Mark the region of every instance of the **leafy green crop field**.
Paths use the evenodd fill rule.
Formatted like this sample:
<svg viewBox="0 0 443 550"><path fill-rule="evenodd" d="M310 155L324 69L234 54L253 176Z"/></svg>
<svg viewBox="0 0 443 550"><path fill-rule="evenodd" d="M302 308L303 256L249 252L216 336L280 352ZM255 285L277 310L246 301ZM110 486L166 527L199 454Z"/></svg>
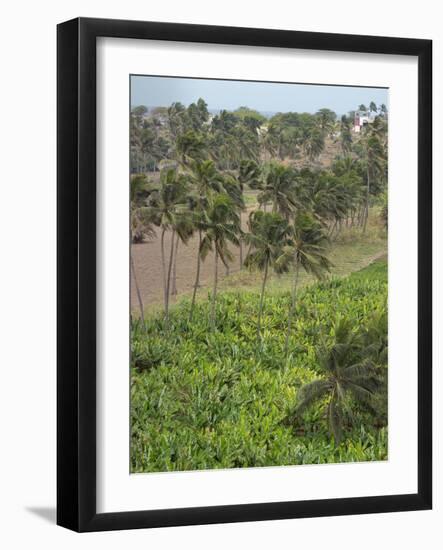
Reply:
<svg viewBox="0 0 443 550"><path fill-rule="evenodd" d="M366 268L345 278L335 278L303 288L298 295L288 356L283 352L289 300L289 291L273 292L265 297L262 324L262 342L258 343L256 334L259 294L242 289L221 291L217 300L216 328L212 330L209 319L209 300L197 302L192 323L188 323L190 300L183 298L172 311L168 331L160 314L146 318L145 328L135 319L132 326L131 399L131 471L137 472L181 471L203 469L289 465L381 460L387 459L387 426L357 408L353 420L340 444L335 444L325 419L324 403L318 403L294 422L287 421L296 403L298 389L303 385L322 376L317 360L318 342L333 339L335 325L341 319L347 319L357 331L369 327L375 316L385 313L387 305L387 260L378 260Z"/></svg>

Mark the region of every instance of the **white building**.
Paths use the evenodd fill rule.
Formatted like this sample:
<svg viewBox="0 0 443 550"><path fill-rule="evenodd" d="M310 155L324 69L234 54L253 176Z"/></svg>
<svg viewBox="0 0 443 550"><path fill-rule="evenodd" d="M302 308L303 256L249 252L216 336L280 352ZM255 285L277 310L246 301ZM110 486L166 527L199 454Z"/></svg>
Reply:
<svg viewBox="0 0 443 550"><path fill-rule="evenodd" d="M360 132L362 127L368 124L370 124L374 122L375 118L375 113L367 111L356 111L355 113L354 120L354 124L353 128L354 132Z"/></svg>

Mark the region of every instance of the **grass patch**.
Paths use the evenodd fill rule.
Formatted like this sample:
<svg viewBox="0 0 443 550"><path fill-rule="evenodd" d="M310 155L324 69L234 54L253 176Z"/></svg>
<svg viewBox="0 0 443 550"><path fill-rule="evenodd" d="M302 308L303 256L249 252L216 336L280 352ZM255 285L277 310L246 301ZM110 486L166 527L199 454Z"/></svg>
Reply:
<svg viewBox="0 0 443 550"><path fill-rule="evenodd" d="M326 278L343 277L362 269L375 260L385 256L387 252L386 232L382 230L376 219L372 216L373 221L365 235L363 235L360 228L345 228L336 240L331 243L328 257L333 264L330 274L325 274ZM262 279L262 274L258 272L252 272L244 269L221 279L220 287L226 290L235 289L259 291ZM267 288L267 293L273 293L291 289L292 276L271 274ZM311 284L316 281L313 276L300 271L299 282L301 287Z"/></svg>

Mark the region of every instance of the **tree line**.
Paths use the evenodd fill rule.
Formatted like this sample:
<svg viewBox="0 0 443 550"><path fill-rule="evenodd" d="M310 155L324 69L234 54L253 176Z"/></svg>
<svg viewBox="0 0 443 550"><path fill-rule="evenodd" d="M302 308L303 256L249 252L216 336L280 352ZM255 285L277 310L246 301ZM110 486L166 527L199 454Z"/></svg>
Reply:
<svg viewBox="0 0 443 550"><path fill-rule="evenodd" d="M382 105L374 122L366 127L358 139L349 138L351 115L342 117L338 124L336 113L324 108L313 115L306 113L279 113L267 121L263 115L244 106L233 112L223 111L211 118L204 99L200 99L186 108L181 103L174 103L169 108L157 109L148 117L146 107L135 107L131 113L131 149L133 156L131 183L131 240L135 243L154 236L157 227L160 231L165 319L169 317L170 296L176 292L175 281L177 249L180 243L186 244L193 235L198 235L198 250L190 316L191 321L200 279L200 267L210 251L214 251L214 270L211 318L215 324L215 308L220 262L228 269L233 257L230 246L240 247L240 264L263 271L262 298L270 269L280 273L291 270L294 274L291 312L295 299L299 272L301 268L319 277L331 266L326 256L327 241L339 233L343 225L359 225L365 232L371 197L384 193L387 177L387 133L386 110ZM341 142L342 153L327 170L311 164L323 147L325 138L333 135ZM251 189L257 192L258 209L249 215L248 231L242 231L241 214L245 210L244 189ZM150 166L160 171L159 181L153 181L146 171L147 163L142 172L135 158L159 158L160 150L163 162ZM304 152L308 163L298 170L289 161L300 153L301 148ZM141 315L145 315L144 308L134 272ZM171 231L170 250L165 249L165 231ZM259 336L263 300L261 300L257 330ZM249 248L243 260L243 245ZM288 336L292 317L288 315Z"/></svg>
<svg viewBox="0 0 443 550"><path fill-rule="evenodd" d="M343 155L351 153L353 148L352 127L356 110L337 118L336 113L325 107L314 114L293 112L277 113L268 119L256 110L243 106L233 111L221 110L215 116L210 113L204 100L202 98L186 107L178 101L167 107L158 107L150 110L142 105L134 107L131 112L131 168L133 172L158 171L164 163L179 158L208 156L214 160L219 169L238 169L242 160L249 159L257 161L274 158L296 158L302 155L314 162L324 150L328 137L337 142ZM358 112L366 112L373 115L380 134L386 134L388 113L385 105L376 106L372 101L368 108L363 104L358 107Z"/></svg>

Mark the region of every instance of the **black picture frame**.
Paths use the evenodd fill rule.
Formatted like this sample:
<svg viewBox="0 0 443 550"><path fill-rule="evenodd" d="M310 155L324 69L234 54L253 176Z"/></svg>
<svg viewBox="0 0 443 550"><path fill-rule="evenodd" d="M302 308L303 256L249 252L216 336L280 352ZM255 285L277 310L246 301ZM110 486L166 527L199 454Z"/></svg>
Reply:
<svg viewBox="0 0 443 550"><path fill-rule="evenodd" d="M99 19L79 18L59 24L57 34L58 59L57 98L57 179L58 183L57 218L57 285L57 348L57 524L78 532L295 518L431 509L432 503L432 237L432 146L432 42L428 40L228 27ZM97 37L106 37L287 48L416 56L418 60L418 355L418 490L416 494L234 505L112 513L96 513L96 208L96 41Z"/></svg>

